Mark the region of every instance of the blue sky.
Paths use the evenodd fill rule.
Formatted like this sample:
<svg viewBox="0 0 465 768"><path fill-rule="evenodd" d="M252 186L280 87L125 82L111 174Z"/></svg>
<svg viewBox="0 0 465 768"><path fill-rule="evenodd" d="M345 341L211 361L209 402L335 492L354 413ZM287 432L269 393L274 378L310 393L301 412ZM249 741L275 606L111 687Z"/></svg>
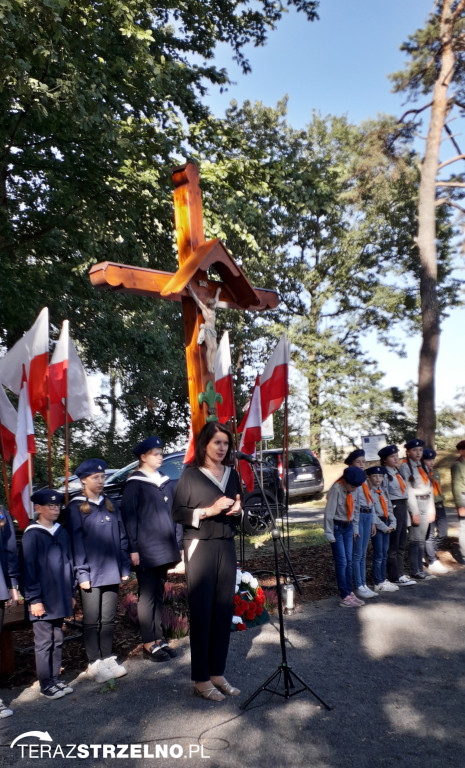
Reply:
<svg viewBox="0 0 465 768"><path fill-rule="evenodd" d="M417 28L422 26L433 5L433 0L320 0L320 22L307 23L301 13L289 12L275 31L270 33L267 45L263 48L248 48L247 53L253 72L245 77L234 63L226 47L219 49L216 62L227 69L232 80L237 81L223 95L211 89L206 101L215 114L222 116L230 101L259 100L272 107L285 95L289 96L288 121L297 129L309 122L313 109L325 114L346 114L351 121L360 122L381 113L402 114L404 96L391 93L391 84L386 75L402 68L405 58L399 47ZM444 323L438 364L437 387L437 403L451 403L458 387L465 386L465 357L462 353L465 310L454 310ZM405 339L408 358L403 360L379 347L369 346L370 354L379 359L379 369L386 372L385 384L402 386L409 380L416 381L420 338Z"/></svg>

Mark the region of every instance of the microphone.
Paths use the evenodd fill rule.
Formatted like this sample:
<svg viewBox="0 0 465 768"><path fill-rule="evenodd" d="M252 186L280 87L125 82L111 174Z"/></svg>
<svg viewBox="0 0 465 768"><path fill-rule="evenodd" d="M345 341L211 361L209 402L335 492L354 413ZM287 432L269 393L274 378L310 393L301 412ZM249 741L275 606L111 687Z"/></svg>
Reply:
<svg viewBox="0 0 465 768"><path fill-rule="evenodd" d="M248 454L241 451L236 451L236 458L239 460L243 460L251 464L256 463L265 463L254 457Z"/></svg>

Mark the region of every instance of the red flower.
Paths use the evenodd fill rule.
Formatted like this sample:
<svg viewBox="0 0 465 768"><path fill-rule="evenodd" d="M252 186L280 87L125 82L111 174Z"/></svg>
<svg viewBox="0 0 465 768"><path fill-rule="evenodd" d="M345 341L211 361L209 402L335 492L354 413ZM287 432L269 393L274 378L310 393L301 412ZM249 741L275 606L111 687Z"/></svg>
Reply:
<svg viewBox="0 0 465 768"><path fill-rule="evenodd" d="M236 606L240 604L241 603L241 599L239 595L237 593L234 597L234 605Z"/></svg>
<svg viewBox="0 0 465 768"><path fill-rule="evenodd" d="M258 606L256 610L256 615L259 616L263 613L263 606Z"/></svg>
<svg viewBox="0 0 465 768"><path fill-rule="evenodd" d="M247 629L246 625L243 623L241 623L236 625L237 631L243 631Z"/></svg>
<svg viewBox="0 0 465 768"><path fill-rule="evenodd" d="M245 615L246 619L251 621L255 619L256 611L256 607L254 603L250 603L247 611Z"/></svg>

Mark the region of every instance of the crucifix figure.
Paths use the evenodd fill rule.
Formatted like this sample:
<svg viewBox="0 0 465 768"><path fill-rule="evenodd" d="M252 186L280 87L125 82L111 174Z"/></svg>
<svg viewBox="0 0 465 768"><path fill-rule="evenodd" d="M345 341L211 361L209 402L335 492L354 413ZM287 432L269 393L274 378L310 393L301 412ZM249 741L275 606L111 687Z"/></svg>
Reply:
<svg viewBox="0 0 465 768"><path fill-rule="evenodd" d="M217 307L260 311L275 308L279 301L277 293L271 290L254 288L219 239L205 241L198 167L191 162L173 170L175 222L179 260L179 268L175 274L166 272L108 262L95 265L90 270L91 283L97 288L182 302L189 395L193 433L195 438L208 418L213 418L215 396L213 375L216 346L215 314ZM216 270L221 282L209 280L208 269ZM203 403L210 403L207 413Z"/></svg>

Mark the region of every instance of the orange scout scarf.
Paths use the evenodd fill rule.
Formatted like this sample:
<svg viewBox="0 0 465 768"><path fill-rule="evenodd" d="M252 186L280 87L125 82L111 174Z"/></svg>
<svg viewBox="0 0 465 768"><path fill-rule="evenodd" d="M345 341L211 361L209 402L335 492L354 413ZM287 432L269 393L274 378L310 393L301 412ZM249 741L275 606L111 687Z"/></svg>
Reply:
<svg viewBox="0 0 465 768"><path fill-rule="evenodd" d="M428 477L421 465L417 464L416 467L425 485L429 484L428 483ZM403 461L403 463L408 463L406 457Z"/></svg>
<svg viewBox="0 0 465 768"><path fill-rule="evenodd" d="M401 475L397 472L396 473L396 477L398 481L400 487L401 493L404 493L405 491L406 486L404 481Z"/></svg>
<svg viewBox="0 0 465 768"><path fill-rule="evenodd" d="M431 482L432 483L434 496L442 495L442 491L439 482L434 478L432 470L429 474L429 478Z"/></svg>
<svg viewBox="0 0 465 768"><path fill-rule="evenodd" d="M366 500L368 504L373 504L373 500L368 487L365 481L362 485L362 486Z"/></svg>
<svg viewBox="0 0 465 768"><path fill-rule="evenodd" d="M346 498L347 516L348 521L349 523L353 514L354 502L353 497L351 493L347 492ZM340 478L337 482L338 484L343 485L343 478Z"/></svg>
<svg viewBox="0 0 465 768"><path fill-rule="evenodd" d="M387 505L381 490L379 489L375 489L375 492L379 495L379 499L383 510L384 516L387 520L388 516L388 510Z"/></svg>

